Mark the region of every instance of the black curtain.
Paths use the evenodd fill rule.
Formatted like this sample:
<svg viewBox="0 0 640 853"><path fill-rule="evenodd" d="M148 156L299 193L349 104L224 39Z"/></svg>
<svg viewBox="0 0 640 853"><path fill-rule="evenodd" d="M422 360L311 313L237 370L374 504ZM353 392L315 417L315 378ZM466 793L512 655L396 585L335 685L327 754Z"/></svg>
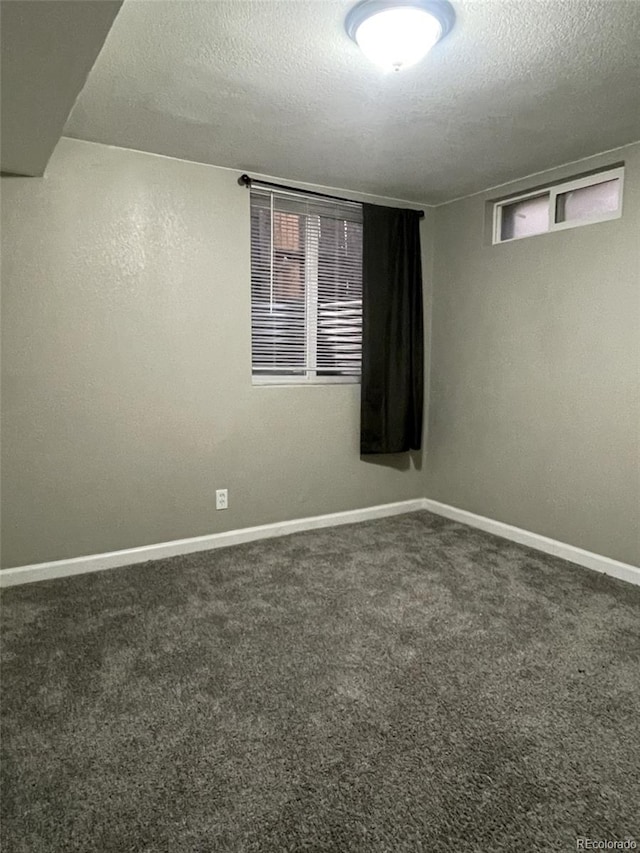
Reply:
<svg viewBox="0 0 640 853"><path fill-rule="evenodd" d="M363 314L361 404L361 451L362 455L404 452L421 447L424 378L423 373L423 312L419 214L415 211L363 204Z"/></svg>

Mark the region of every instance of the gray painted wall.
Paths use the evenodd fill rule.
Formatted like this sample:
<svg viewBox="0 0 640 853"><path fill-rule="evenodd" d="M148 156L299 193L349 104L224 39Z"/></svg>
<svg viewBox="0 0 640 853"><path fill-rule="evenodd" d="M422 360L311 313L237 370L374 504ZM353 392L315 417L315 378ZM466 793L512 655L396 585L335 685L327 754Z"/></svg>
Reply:
<svg viewBox="0 0 640 853"><path fill-rule="evenodd" d="M486 200L575 173L575 166L438 208L427 217L423 231L426 304L431 305L432 262L436 288L425 328L431 327L430 416L426 465L361 462L358 455L359 386L252 387L250 375L248 194L236 185L237 172L88 143L62 139L43 179L3 178L2 562L5 567L125 548L269 522L407 499L424 495L631 563L639 561L640 455L640 145L580 164L580 171L624 160L627 168L623 219L491 247L485 239ZM214 491L229 487L231 509L215 513Z"/></svg>
<svg viewBox="0 0 640 853"><path fill-rule="evenodd" d="M296 387L252 387L250 373L250 296L249 193L237 186L237 172L62 138L43 178L7 178L2 181L3 235L3 533L2 562L5 567L84 555L421 496L424 488L421 470L359 460L359 385ZM230 510L215 512L214 491L229 488Z"/></svg>
<svg viewBox="0 0 640 853"><path fill-rule="evenodd" d="M431 391L426 478L426 496L633 564L640 561L640 144L538 177L437 208L436 215L431 355ZM623 218L491 247L485 236L484 219L488 200L622 160L626 163Z"/></svg>

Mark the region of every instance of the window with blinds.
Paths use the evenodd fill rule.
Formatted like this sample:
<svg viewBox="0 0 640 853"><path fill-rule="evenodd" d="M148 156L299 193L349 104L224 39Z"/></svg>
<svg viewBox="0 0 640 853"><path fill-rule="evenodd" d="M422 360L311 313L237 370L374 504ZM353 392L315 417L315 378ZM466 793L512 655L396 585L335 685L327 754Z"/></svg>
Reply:
<svg viewBox="0 0 640 853"><path fill-rule="evenodd" d="M361 366L362 309L362 205L252 186L251 191L251 256L252 368L254 382L358 382Z"/></svg>

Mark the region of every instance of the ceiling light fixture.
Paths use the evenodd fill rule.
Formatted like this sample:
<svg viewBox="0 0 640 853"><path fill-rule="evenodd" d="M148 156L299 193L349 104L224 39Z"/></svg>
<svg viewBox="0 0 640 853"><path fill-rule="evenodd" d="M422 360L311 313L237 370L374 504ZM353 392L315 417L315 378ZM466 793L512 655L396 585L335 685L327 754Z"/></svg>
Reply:
<svg viewBox="0 0 640 853"><path fill-rule="evenodd" d="M435 44L451 30L455 21L455 12L448 0L364 0L349 11L345 23L346 31L369 59L386 70L399 70L412 66L421 60Z"/></svg>

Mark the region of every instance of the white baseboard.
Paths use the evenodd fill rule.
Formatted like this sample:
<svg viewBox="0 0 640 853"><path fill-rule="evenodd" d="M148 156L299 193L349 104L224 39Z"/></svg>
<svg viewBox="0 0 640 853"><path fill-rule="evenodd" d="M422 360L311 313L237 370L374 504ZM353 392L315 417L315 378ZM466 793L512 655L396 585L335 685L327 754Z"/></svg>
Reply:
<svg viewBox="0 0 640 853"><path fill-rule="evenodd" d="M416 511L425 510L482 530L636 585L640 585L640 568L519 528L426 498L420 498L400 502L287 521L94 555L12 568L0 571L0 587L5 587L143 563L149 561L240 544L257 540L271 538L308 530L353 523Z"/></svg>
<svg viewBox="0 0 640 853"><path fill-rule="evenodd" d="M519 528L445 504L425 498L422 503L423 509L535 549L636 585L640 585L640 567L625 563Z"/></svg>
<svg viewBox="0 0 640 853"><path fill-rule="evenodd" d="M242 529L88 556L10 568L0 571L0 587L5 587L143 563L149 561L240 544L262 539L271 538L308 530L353 523L406 513L423 509L423 498L310 517L291 520Z"/></svg>

